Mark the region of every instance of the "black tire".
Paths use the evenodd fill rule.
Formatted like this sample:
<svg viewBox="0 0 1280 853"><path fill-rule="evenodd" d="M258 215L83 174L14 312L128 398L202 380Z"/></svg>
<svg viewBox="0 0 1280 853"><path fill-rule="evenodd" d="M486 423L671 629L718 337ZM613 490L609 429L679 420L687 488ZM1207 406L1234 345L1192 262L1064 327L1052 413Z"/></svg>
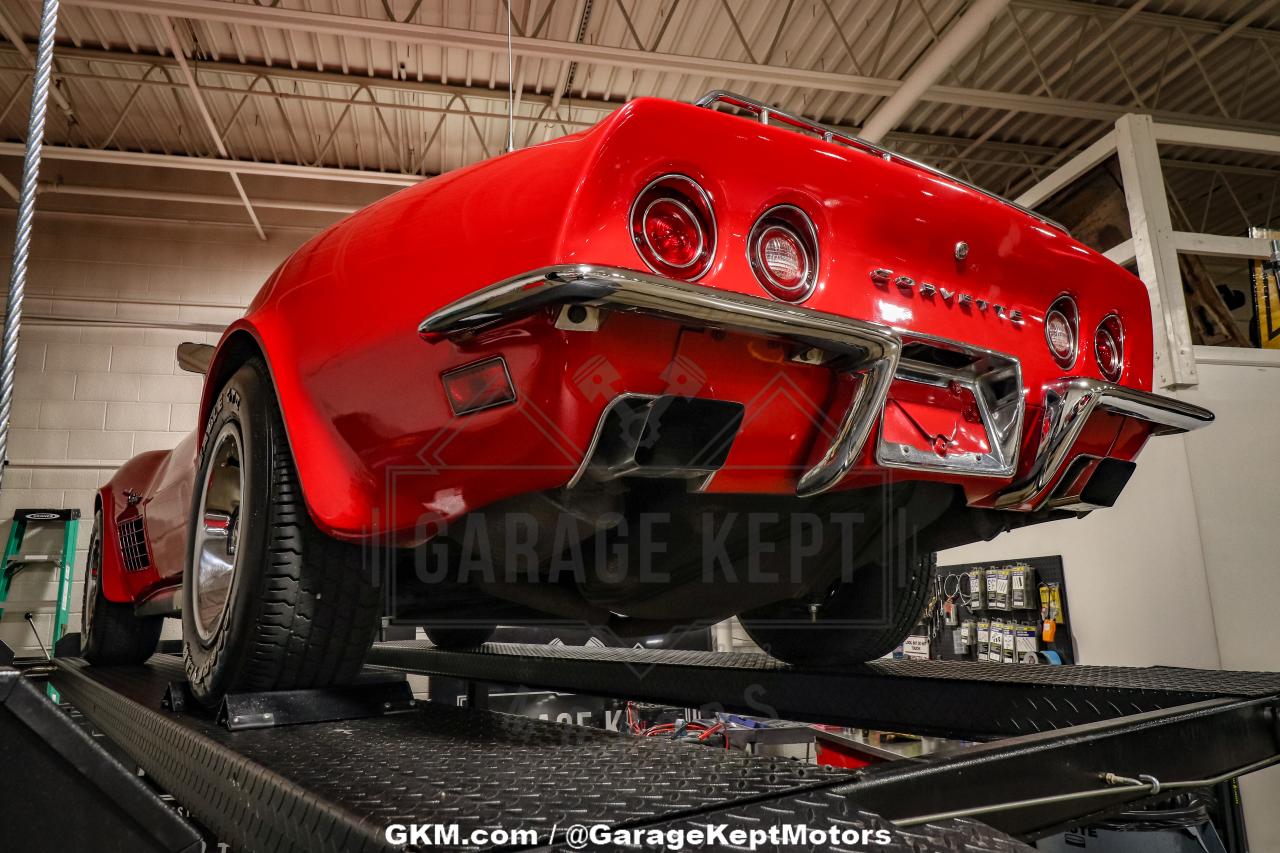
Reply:
<svg viewBox="0 0 1280 853"><path fill-rule="evenodd" d="M440 648L451 649L472 648L483 644L491 638L496 628L492 626L466 627L442 626L424 627L425 633L432 644Z"/></svg>
<svg viewBox="0 0 1280 853"><path fill-rule="evenodd" d="M381 621L380 597L358 546L333 539L318 530L308 515L273 388L264 363L255 357L242 366L220 390L207 421L189 520L189 542L183 589L183 626L186 669L193 694L206 705L215 705L225 693L324 687L349 682L358 674ZM217 448L214 437L235 434L241 498L225 523L225 538L234 543L236 558L220 613L215 606L202 616L203 634L197 627L193 578L204 489ZM225 469L230 460L220 457Z"/></svg>
<svg viewBox="0 0 1280 853"><path fill-rule="evenodd" d="M102 510L96 509L86 565L81 632L81 655L93 664L116 665L140 664L155 653L163 624L164 616L136 617L132 603L112 602L104 597L101 586L103 535Z"/></svg>
<svg viewBox="0 0 1280 853"><path fill-rule="evenodd" d="M855 664L879 658L890 652L908 636L922 614L928 599L937 557L931 553L912 556L893 566L868 565L860 568L851 579L835 587L814 614L805 602L791 601L781 602L741 614L739 620L753 641L773 657L798 665L825 666Z"/></svg>

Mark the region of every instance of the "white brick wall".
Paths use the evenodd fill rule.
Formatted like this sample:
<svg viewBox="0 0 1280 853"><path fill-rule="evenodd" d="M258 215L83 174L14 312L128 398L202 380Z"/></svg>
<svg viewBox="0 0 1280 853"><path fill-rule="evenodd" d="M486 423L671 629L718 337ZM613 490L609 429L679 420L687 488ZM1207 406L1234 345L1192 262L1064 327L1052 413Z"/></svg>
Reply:
<svg viewBox="0 0 1280 853"><path fill-rule="evenodd" d="M84 562L95 491L123 460L145 450L170 448L194 427L202 377L178 371L173 350L183 340L215 343L218 334L173 328L182 323L225 324L236 318L275 266L307 236L300 232L277 232L264 242L247 229L128 223L104 219L37 217L23 329L20 340L9 451L10 465L0 489L0 535L6 536L14 510L19 507L79 507L82 511L69 630L79 630ZM57 598L51 570L30 568L16 579L9 596L15 603ZM0 638L24 656L40 652L20 607L7 608L0 625ZM0 215L0 249L7 272L13 236L13 215ZM37 608L36 624L46 644L51 634L52 607ZM34 319L37 314L79 319L84 322L56 322ZM176 620L168 621L165 636L178 636ZM136 322L129 326L94 324L104 320Z"/></svg>

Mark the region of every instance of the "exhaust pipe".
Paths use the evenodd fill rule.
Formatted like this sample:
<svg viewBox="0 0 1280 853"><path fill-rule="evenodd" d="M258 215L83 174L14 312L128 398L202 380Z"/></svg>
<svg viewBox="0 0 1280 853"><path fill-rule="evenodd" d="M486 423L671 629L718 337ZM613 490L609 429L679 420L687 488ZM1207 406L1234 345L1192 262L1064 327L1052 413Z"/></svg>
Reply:
<svg viewBox="0 0 1280 853"><path fill-rule="evenodd" d="M569 485L576 485L584 476L596 482L605 482L625 477L666 478L695 480L708 478L723 466L742 423L745 406L737 402L667 395L657 396L626 394L615 399L605 410L584 463Z"/></svg>

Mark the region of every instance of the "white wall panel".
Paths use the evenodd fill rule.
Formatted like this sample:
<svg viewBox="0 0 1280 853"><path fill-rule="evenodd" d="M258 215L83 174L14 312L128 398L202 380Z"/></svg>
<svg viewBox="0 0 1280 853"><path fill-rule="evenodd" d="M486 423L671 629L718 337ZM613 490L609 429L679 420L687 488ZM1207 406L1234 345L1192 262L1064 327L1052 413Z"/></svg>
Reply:
<svg viewBox="0 0 1280 853"><path fill-rule="evenodd" d="M1184 437L1153 439L1142 453L1136 474L1116 507L1079 521L1046 524L941 554L940 562L954 563L1051 554L1063 554L1075 635L1083 662L1093 664L1172 665L1280 671L1280 578L1277 573L1277 520L1280 514L1280 444L1276 438L1280 415L1280 354L1196 347L1199 387L1177 395L1215 411L1215 424ZM1242 779L1249 837L1254 850L1280 850L1280 770L1273 769Z"/></svg>

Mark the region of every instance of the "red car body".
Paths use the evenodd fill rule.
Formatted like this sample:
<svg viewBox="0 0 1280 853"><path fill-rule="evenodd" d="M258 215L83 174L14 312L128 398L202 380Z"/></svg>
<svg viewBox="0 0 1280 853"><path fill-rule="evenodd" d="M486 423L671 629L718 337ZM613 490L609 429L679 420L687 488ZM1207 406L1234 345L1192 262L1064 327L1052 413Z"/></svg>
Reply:
<svg viewBox="0 0 1280 853"><path fill-rule="evenodd" d="M971 394L952 385L893 379L867 439L828 489L851 489L893 478L943 481L961 486L967 505L1030 513L1053 504L1088 510L1066 478L1085 480L1100 460L1132 461L1153 432L1189 429L1212 416L1151 394L1153 322L1143 283L1052 224L974 188L908 161L715 110L648 98L632 101L586 132L485 161L403 190L337 223L301 247L274 274L218 344L201 405L202 422L220 383L247 353L260 352L269 366L310 514L322 531L343 539L419 544L446 522L513 496L563 487L579 472L606 409L617 394L690 396L744 402L743 422L724 465L704 488L710 493L790 494L831 445L863 378L802 359L770 336L713 321L694 326L664 312L621 306L595 334L557 327L557 306L525 308L489 324L467 314L465 302L496 283L509 282L507 294L628 271L656 279L638 253L627 218L638 193L661 174L687 175L705 189L715 208L716 249L709 272L675 294L698 288L749 312L772 301L750 265L744 241L762 212L781 204L799 207L813 221L820 250L816 289L786 317L853 318L889 341L895 356L956 343L971 359L988 350L1020 377L1004 427L1012 429L1005 473L976 473L924 465L891 466L880 447L887 440L905 456L989 453L997 438L973 414ZM169 452L144 453L125 464L101 490L106 539L102 589L109 600L139 602L182 579L199 433ZM440 375L498 354L504 359L517 398L515 403L460 416L452 412ZM1078 353L1069 371L1056 363L1045 341L1045 311L1063 293L1078 305ZM1092 332L1110 314L1124 322L1123 374L1111 385L1096 364Z"/></svg>

